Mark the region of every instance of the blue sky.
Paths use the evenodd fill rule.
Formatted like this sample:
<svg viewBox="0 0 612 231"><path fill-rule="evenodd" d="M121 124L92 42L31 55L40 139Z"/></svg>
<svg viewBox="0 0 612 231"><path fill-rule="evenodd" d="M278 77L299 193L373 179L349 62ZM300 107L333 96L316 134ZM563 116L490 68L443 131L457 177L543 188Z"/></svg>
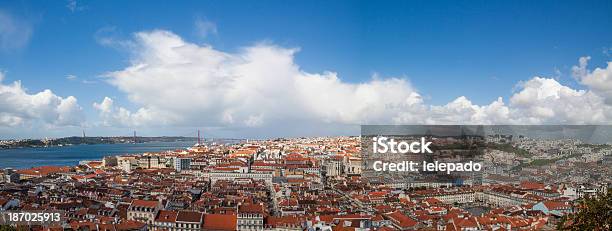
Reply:
<svg viewBox="0 0 612 231"><path fill-rule="evenodd" d="M589 66L603 67L611 57L605 51L612 47L612 2L607 1L315 1L76 1L75 5L70 1L12 1L0 3L0 13L8 15L20 26L31 29L31 33L23 44L8 45L0 50L0 67L5 73L4 85L19 80L30 94L50 88L58 96L75 96L88 119L97 117L97 113L90 105L108 96L123 107L134 110L141 106L129 100L127 94L101 77L105 73L122 70L129 66L133 56L128 50L101 44L99 38L100 34L123 40L131 40L134 33L159 29L169 31L194 44L208 44L217 50L230 53L238 52L245 47L264 42L287 48L299 48L294 61L305 72L320 73L333 70L346 83L368 82L375 73L384 78L393 77L405 78L422 96L427 104L443 105L460 96L465 96L476 104L487 104L499 97L509 98L518 83L536 76L555 77L561 84L576 89L588 89L576 81L570 74L579 57L590 56ZM197 21L208 23L216 29L202 36L195 25ZM76 76L76 80L67 79L68 74Z"/></svg>

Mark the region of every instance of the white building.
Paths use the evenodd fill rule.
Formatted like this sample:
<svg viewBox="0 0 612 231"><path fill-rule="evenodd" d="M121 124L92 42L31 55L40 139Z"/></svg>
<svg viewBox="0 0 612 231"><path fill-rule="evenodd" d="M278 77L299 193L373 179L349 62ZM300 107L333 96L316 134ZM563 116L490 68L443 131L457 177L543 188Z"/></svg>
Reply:
<svg viewBox="0 0 612 231"><path fill-rule="evenodd" d="M128 208L127 220L131 220L140 221L148 224L153 225L155 219L158 212L162 207L161 203L158 201L154 201L140 200L134 199Z"/></svg>
<svg viewBox="0 0 612 231"><path fill-rule="evenodd" d="M247 231L264 230L264 207L259 204L250 204L248 205L241 205L238 212L237 221L238 230L243 231Z"/></svg>
<svg viewBox="0 0 612 231"><path fill-rule="evenodd" d="M174 169L178 172L182 171L183 170L189 170L191 167L191 159L189 158L175 158L174 161Z"/></svg>

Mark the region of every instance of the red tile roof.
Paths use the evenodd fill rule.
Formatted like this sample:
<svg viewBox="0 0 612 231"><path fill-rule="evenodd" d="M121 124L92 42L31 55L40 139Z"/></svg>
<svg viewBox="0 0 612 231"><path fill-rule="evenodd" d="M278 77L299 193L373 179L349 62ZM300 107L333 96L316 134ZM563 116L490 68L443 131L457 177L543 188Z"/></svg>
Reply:
<svg viewBox="0 0 612 231"><path fill-rule="evenodd" d="M41 167L36 167L28 169L17 170L17 173L24 175L41 176L46 176L50 174L57 173L65 173L70 171L70 167L49 166L39 166Z"/></svg>
<svg viewBox="0 0 612 231"><path fill-rule="evenodd" d="M190 211L180 211L176 219L177 222L184 222L197 223L201 223L203 219L203 216L204 214L200 212Z"/></svg>
<svg viewBox="0 0 612 231"><path fill-rule="evenodd" d="M157 222L175 222L177 217L178 213L177 211L161 210L158 214L155 220Z"/></svg>
<svg viewBox="0 0 612 231"><path fill-rule="evenodd" d="M236 230L237 226L237 216L233 214L228 215L226 214L206 214L204 218L204 222L203 229L213 231L213 230L217 231L226 230Z"/></svg>
<svg viewBox="0 0 612 231"><path fill-rule="evenodd" d="M396 211L387 215L389 216L389 217L395 224L403 229L406 228L408 228L416 226L418 223L418 222L402 213L400 211Z"/></svg>
<svg viewBox="0 0 612 231"><path fill-rule="evenodd" d="M571 206L565 203L566 202L550 201L546 201L542 203L550 210L558 210L569 209L570 207Z"/></svg>
<svg viewBox="0 0 612 231"><path fill-rule="evenodd" d="M115 226L116 230L137 230L142 228L146 226L146 224L142 222L129 220L127 220L123 222L122 223Z"/></svg>
<svg viewBox="0 0 612 231"><path fill-rule="evenodd" d="M280 217L272 216L267 218L266 224L270 225L273 227L300 227L302 223L305 219L305 217L292 216L288 216Z"/></svg>
<svg viewBox="0 0 612 231"><path fill-rule="evenodd" d="M159 204L159 202L157 201L153 201L143 200L133 199L131 203L132 206L142 207L146 207L153 208L158 206Z"/></svg>
<svg viewBox="0 0 612 231"><path fill-rule="evenodd" d="M524 181L520 183L520 187L524 189L531 190L540 190L545 188L545 185L542 183L526 181Z"/></svg>
<svg viewBox="0 0 612 231"><path fill-rule="evenodd" d="M239 208L239 213L258 213L263 214L264 212L264 208L262 205L258 204L244 204L246 205L241 205Z"/></svg>

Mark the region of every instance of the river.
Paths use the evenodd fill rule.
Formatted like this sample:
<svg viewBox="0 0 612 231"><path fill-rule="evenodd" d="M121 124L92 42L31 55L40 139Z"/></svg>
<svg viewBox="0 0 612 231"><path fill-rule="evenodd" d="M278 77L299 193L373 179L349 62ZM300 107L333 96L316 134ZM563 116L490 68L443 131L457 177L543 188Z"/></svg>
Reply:
<svg viewBox="0 0 612 231"><path fill-rule="evenodd" d="M155 142L131 144L106 144L86 145L60 146L29 148L5 149L0 149L0 169L8 167L18 169L39 166L53 165L58 166L72 166L77 165L80 160L100 160L105 156L133 153L155 152L188 148L195 143L190 141L188 142Z"/></svg>

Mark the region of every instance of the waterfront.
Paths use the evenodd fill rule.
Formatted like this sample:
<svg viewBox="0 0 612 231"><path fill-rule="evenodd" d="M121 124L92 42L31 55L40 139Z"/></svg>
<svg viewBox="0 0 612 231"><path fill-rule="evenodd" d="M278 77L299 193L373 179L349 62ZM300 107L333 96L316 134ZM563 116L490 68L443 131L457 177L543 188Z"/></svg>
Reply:
<svg viewBox="0 0 612 231"><path fill-rule="evenodd" d="M7 168L7 167L19 169L45 165L66 166L76 166L80 160L99 160L105 156L132 153L155 152L171 150L186 148L192 146L194 143L190 141L183 142L160 142L116 144L77 145L58 147L60 146L29 148L5 149L0 149L0 168Z"/></svg>

